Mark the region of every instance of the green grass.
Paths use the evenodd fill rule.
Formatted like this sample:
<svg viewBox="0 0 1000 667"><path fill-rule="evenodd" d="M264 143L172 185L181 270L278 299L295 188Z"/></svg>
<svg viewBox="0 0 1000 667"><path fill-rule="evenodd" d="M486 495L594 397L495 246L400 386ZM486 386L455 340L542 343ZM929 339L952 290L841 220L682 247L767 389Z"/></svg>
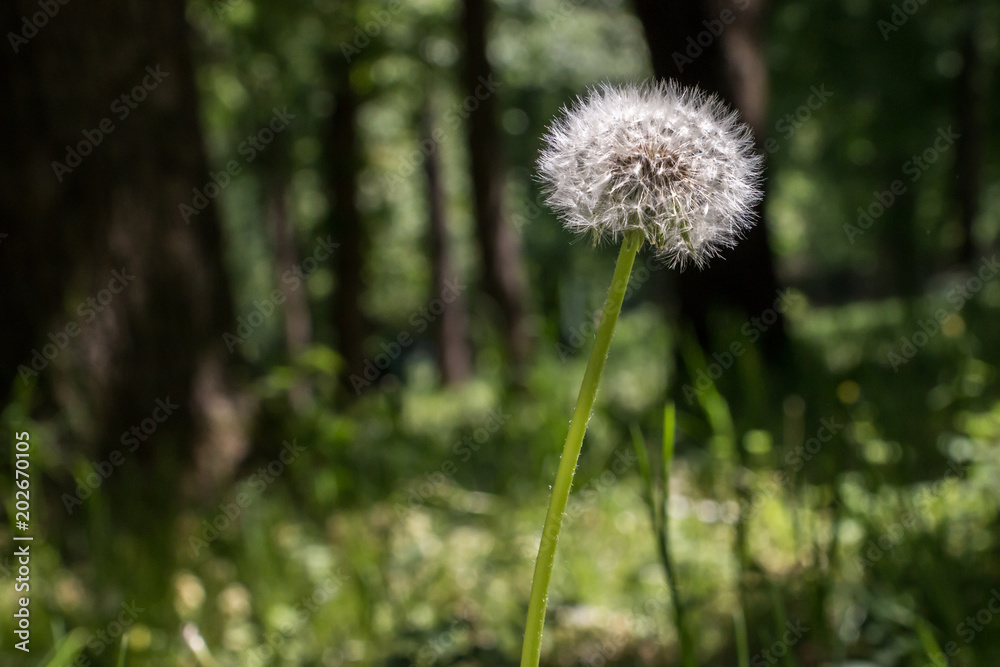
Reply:
<svg viewBox="0 0 1000 667"><path fill-rule="evenodd" d="M114 488L71 517L47 498L39 513L32 579L33 659L0 648L4 665L71 665L79 651L96 665L326 665L504 665L517 661L542 508L585 359L580 354L561 361L554 345L543 347L522 392L507 394L487 374L459 393L435 389L416 366L411 380L393 394L373 394L352 407L334 407L323 394L306 414L290 415L278 390L260 386L265 415L257 438L272 443L294 434L309 450L200 555L193 556L187 541L240 487L221 489L211 505L179 508L170 572L155 574L138 538L127 537L107 518ZM966 307L960 334L938 336L897 374L885 363L885 350L910 329L904 317L876 321L834 309L793 312L794 368L783 376L761 378L763 363L751 355L714 383L730 408L731 442L719 442L719 406L679 402L671 488L671 549L700 665L749 664L782 641L780 627L800 622L810 629L773 664L800 665L853 658L879 664L922 665L954 641L964 665L988 665L1000 649L1000 617L966 643L962 621L984 607L1000 576L994 555L1000 539L1000 394L996 390L997 310L986 300ZM622 452L633 453L630 424L655 437L662 429L668 337L655 308L643 307L624 312L570 500L554 572L542 664L681 664L672 608L650 527L642 465L616 466ZM145 610L121 639L97 655L85 643L134 598ZM787 462L831 415L845 426L797 471ZM747 562L737 558L736 477L754 508L745 519ZM0 587L0 633L10 638L14 593L9 578ZM490 434L475 450L455 447L482 427ZM56 461L38 458L45 481L60 480ZM162 574L169 586L162 595L140 599ZM961 462L962 475L944 482L949 457ZM4 427L25 416L16 403L3 414ZM31 424L39 435L55 435L59 423ZM490 410L514 416L490 431ZM720 348L740 333L737 326L718 335ZM190 636L203 638L205 650L196 656Z"/></svg>

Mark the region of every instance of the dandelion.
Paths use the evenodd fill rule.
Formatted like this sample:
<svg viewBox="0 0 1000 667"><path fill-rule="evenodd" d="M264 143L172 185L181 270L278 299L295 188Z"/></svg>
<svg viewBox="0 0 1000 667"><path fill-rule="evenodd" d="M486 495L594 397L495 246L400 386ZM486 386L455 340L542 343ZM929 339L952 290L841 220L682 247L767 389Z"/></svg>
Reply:
<svg viewBox="0 0 1000 667"><path fill-rule="evenodd" d="M539 163L539 172L547 187L548 201L568 230L622 243L556 476L534 571L521 663L521 667L538 667L542 632L557 543L576 466L636 254L645 242L670 265L682 269L690 263L701 268L723 248L732 246L754 222L754 205L760 200L762 159L754 153L752 133L717 98L672 82L625 86L604 85L570 107L550 128Z"/></svg>
<svg viewBox="0 0 1000 667"><path fill-rule="evenodd" d="M722 248L732 246L754 222L754 205L759 201L762 159L753 152L753 134L717 98L671 82L617 87L605 84L567 110L547 134L538 172L547 184L549 204L560 214L566 228L577 233L589 233L597 240L607 238L617 241L629 230L641 231L645 241L672 266L682 268L689 263L701 267Z"/></svg>

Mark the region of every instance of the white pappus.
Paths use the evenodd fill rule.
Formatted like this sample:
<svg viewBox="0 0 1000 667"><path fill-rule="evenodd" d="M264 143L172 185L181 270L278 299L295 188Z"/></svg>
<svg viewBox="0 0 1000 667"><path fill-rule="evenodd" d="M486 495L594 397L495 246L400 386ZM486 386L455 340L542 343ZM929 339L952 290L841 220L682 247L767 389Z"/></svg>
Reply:
<svg viewBox="0 0 1000 667"><path fill-rule="evenodd" d="M567 230L619 241L626 230L641 230L645 239L668 264L682 269L689 263L701 267L722 248L732 246L755 221L754 207L761 198L763 158L755 152L752 131L716 97L671 81L621 85L603 84L565 109L546 134L538 170L545 183L548 203L558 212Z"/></svg>

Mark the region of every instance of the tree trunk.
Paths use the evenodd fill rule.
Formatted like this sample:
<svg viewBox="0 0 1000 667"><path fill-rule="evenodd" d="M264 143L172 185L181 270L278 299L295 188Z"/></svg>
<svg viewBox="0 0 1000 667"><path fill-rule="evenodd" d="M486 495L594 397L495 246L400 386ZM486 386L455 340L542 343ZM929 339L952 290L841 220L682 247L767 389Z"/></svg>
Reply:
<svg viewBox="0 0 1000 667"><path fill-rule="evenodd" d="M425 106L421 130L423 141L435 146L427 155L424 165L427 182L430 258L432 266L432 299L440 299L444 305L442 314L434 323L438 366L443 383L449 385L459 384L469 379L472 374L471 352L468 341L468 321L463 293L451 287L457 276L452 265L445 209L445 195L441 181L439 149L434 139L433 110L429 99Z"/></svg>
<svg viewBox="0 0 1000 667"><path fill-rule="evenodd" d="M199 211L194 190L204 191L209 179L197 114L197 96L183 3L152 1L125 7L117 1L59 4L57 13L35 32L21 18L41 15L37 1L16 0L2 6L3 30L27 38L0 51L0 134L10 150L0 164L0 208L6 237L0 246L0 309L9 325L0 330L0 399L7 401L10 389L38 382L35 404L42 417L58 410L68 425L64 441L43 444L68 466L84 456L103 462L114 449L124 456L123 468L101 485L111 498L103 504L120 530L145 535L142 545L166 563L182 470L194 464L202 489L218 478L216 462L241 457L245 441L231 419L235 407L224 381L226 357L222 334L235 327L216 211L210 200ZM136 439L130 429L155 421L155 432ZM66 475L60 481L71 494L76 484ZM76 521L73 530L86 530L86 521ZM98 511L94 502L76 512Z"/></svg>
<svg viewBox="0 0 1000 667"><path fill-rule="evenodd" d="M636 8L647 35L655 72L659 78L673 78L686 85L695 85L707 92L718 94L741 113L742 119L754 130L759 152L765 138L767 78L760 33L764 0L725 1L718 4L709 0L690 1L636 0ZM773 362L781 362L785 348L784 317L773 306L778 296L778 285L768 243L763 201L756 206L757 223L732 251L713 261L705 272L687 270L678 277L681 318L693 328L702 347L713 352L716 346L728 346L729 341L712 339L707 318L712 307L727 303L742 309L747 318L757 318L770 309L778 317L761 336L762 352ZM748 552L746 516L741 512L736 528L736 548L739 564L738 587L740 603L748 617L748 573L755 565L745 556ZM749 501L750 492L742 473L746 464L743 448L737 445L732 454L736 499L742 507Z"/></svg>
<svg viewBox="0 0 1000 667"><path fill-rule="evenodd" d="M959 137L956 141L956 194L962 237L959 253L959 261L964 264L973 264L975 256L974 222L978 211L979 184L981 169L983 140L978 108L981 95L978 82L979 70L979 56L975 39L976 24L971 23L963 37L962 52L962 70L957 80L956 111Z"/></svg>
<svg viewBox="0 0 1000 667"><path fill-rule="evenodd" d="M765 138L768 83L761 31L765 0L729 0L719 3L703 0L692 2L649 0L635 0L635 7L647 36L655 74L662 79L672 78L686 85L696 85L707 92L715 92L740 112L743 119L755 132L759 148ZM682 318L693 326L702 345L711 350L707 317L712 306L727 303L741 308L748 317L757 317L775 303L779 288L769 247L763 201L757 207L758 222L723 260L715 260L705 272L689 270L679 276L679 286ZM785 345L784 317L778 312L778 320L762 336L763 351L772 359L779 357Z"/></svg>
<svg viewBox="0 0 1000 667"><path fill-rule="evenodd" d="M335 287L332 312L332 326L338 350L344 360L343 378L346 385L352 389L351 393L360 392L350 381L350 377L364 377L364 346L367 324L361 308L363 292L363 274L368 247L368 240L355 199L359 162L356 125L357 99L350 82L350 65L337 55L330 56L328 68L334 76L334 90L335 108L330 120L328 148L332 152L328 169L329 185L332 200L329 227L333 240L340 244L334 261Z"/></svg>
<svg viewBox="0 0 1000 667"><path fill-rule="evenodd" d="M273 176L269 184L267 207L275 253L276 280L280 281L283 274L298 265L299 261L295 232L288 213L287 196L287 183L279 177ZM286 291L283 305L285 344L288 358L293 361L312 341L312 325L308 289L304 286L300 289ZM290 388L289 399L293 406L299 408L303 407L311 392L309 384L304 378Z"/></svg>
<svg viewBox="0 0 1000 667"><path fill-rule="evenodd" d="M523 366L530 348L530 335L525 304L525 293L520 240L509 225L503 203L505 168L501 139L497 124L496 81L487 57L487 0L464 0L461 26L465 37L465 65L462 69L462 87L467 96L463 103L463 113L468 112L467 126L477 234L482 256L482 289L497 305L505 326L505 340L511 366L516 377Z"/></svg>

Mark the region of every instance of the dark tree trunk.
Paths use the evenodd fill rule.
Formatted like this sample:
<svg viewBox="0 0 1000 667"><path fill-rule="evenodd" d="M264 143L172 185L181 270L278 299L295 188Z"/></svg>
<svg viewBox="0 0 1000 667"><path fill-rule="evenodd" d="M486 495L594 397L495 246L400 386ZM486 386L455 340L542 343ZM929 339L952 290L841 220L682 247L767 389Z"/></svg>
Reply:
<svg viewBox="0 0 1000 667"><path fill-rule="evenodd" d="M959 262L971 265L975 257L974 223L977 214L983 143L982 130L979 120L979 107L981 95L978 82L979 56L975 38L976 25L969 25L963 39L962 50L963 67L957 81L956 110L959 137L956 141L956 194L962 237L959 253Z"/></svg>
<svg viewBox="0 0 1000 667"><path fill-rule="evenodd" d="M456 274L452 265L445 208L445 196L441 180L441 170L438 147L434 139L433 110L429 102L425 106L422 122L422 143L436 146L427 155L424 165L427 183L430 259L432 266L432 299L440 299L444 305L442 314L435 322L435 339L438 365L442 380L446 385L458 384L469 379L472 374L471 354L468 341L468 323L464 296L454 285Z"/></svg>
<svg viewBox="0 0 1000 667"><path fill-rule="evenodd" d="M244 441L234 429L220 427L218 417L234 408L223 377L227 357L221 335L235 326L224 264L220 228L214 207L184 209L209 180L197 115L197 97L183 3L155 1L132 5L98 2L58 4L58 12L24 42L0 49L0 135L7 150L0 164L0 217L6 237L0 247L0 309L6 322L0 333L0 400L27 381L38 383L36 410L71 416L62 451L54 441L44 445L68 464L81 455L103 461L113 449L124 453L125 465L101 486L114 523L122 530L145 534L142 545L153 551L167 539L184 469L194 464L200 473L191 478L206 486L217 478L216 462L240 456ZM40 13L36 1L18 0L2 5L3 34L23 32L22 18ZM163 413L160 401L171 413L132 449L125 441L130 429ZM60 480L71 494L75 483L67 477ZM75 512L97 511L93 503ZM162 523L147 526L152 515Z"/></svg>
<svg viewBox="0 0 1000 667"><path fill-rule="evenodd" d="M276 280L280 281L282 275L299 264L299 257L294 229L288 213L287 196L287 182L277 177L272 177L268 187L268 196L267 207L271 230L272 241L275 249ZM312 342L312 326L308 290L304 287L300 289L284 291L286 301L283 305L285 344L289 359L293 359ZM302 380L291 388L289 397L292 404L300 408L309 397L310 387L306 381Z"/></svg>
<svg viewBox="0 0 1000 667"><path fill-rule="evenodd" d="M718 94L741 113L742 118L754 131L759 151L765 138L767 78L760 33L764 0L725 1L635 0L637 12L646 32L656 75L661 78L672 78L686 85L696 85L704 91ZM678 277L681 317L695 332L702 347L711 352L714 345L728 345L728 341L712 339L708 319L711 308L726 304L741 308L747 318L756 318L772 307L778 297L778 285L768 242L763 201L756 208L758 222L733 250L714 260L706 271L687 270ZM738 587L741 604L747 614L748 574L755 566L748 556L746 516L741 513L736 529L736 547L740 570ZM785 348L784 318L774 309L777 319L761 336L762 351L772 362L781 362ZM732 461L733 482L740 507L749 502L750 493L741 473L746 464L742 447L736 446Z"/></svg>
<svg viewBox="0 0 1000 667"><path fill-rule="evenodd" d="M294 229L288 214L287 205L287 184L283 182L271 182L269 189L267 206L275 252L276 273L280 281L281 274L299 264L299 256ZM312 327L308 297L308 292L304 289L286 291L286 300L283 306L284 314L286 350L292 358L311 343Z"/></svg>
<svg viewBox="0 0 1000 667"><path fill-rule="evenodd" d="M738 2L635 0L636 11L644 27L657 77L674 79L686 85L696 85L705 91L719 93L753 129L760 147L765 137L768 82L762 44L761 28L765 2L761 0ZM779 293L761 201L757 208L758 222L742 241L721 260L714 261L706 271L688 270L679 276L679 286L682 318L693 326L703 346L711 350L707 318L711 307L724 303L738 306L749 317L756 317L773 305ZM779 357L785 345L784 318L778 312L778 320L762 336L763 351L772 359ZM701 32L713 37L706 47L698 42Z"/></svg>
<svg viewBox="0 0 1000 667"><path fill-rule="evenodd" d="M465 62L461 72L468 113L467 125L477 234L482 256L482 284L484 292L496 303L505 326L505 339L511 364L516 377L529 352L530 339L525 302L521 242L510 226L504 209L503 196L505 174L501 138L497 125L496 80L487 58L487 38L488 10L486 0L464 0L461 26L465 37Z"/></svg>
<svg viewBox="0 0 1000 667"><path fill-rule="evenodd" d="M337 348L344 360L343 377L346 385L354 389L349 377L364 377L364 345L368 325L361 309L363 292L363 274L368 247L368 241L355 200L359 164L356 119L358 101L350 81L350 66L338 53L330 57L328 68L334 76L334 99L335 108L330 121L327 149L331 152L328 173L332 203L329 224L330 234L339 246L334 262L334 271L336 283L331 314L333 331Z"/></svg>

